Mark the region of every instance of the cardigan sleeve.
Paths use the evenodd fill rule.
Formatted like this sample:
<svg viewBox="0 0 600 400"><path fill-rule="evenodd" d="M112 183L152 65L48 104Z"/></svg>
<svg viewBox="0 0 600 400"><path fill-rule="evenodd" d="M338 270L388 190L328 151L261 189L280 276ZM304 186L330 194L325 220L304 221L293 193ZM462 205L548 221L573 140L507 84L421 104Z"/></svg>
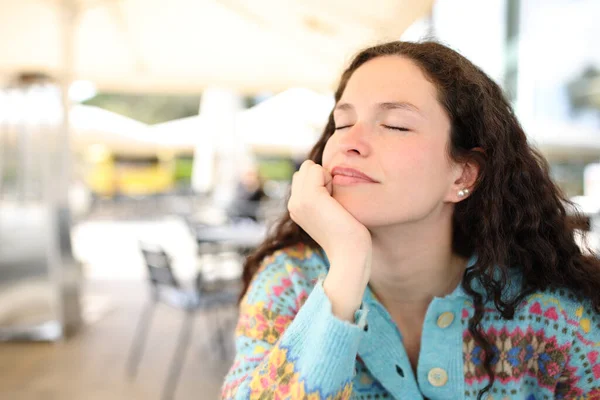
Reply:
<svg viewBox="0 0 600 400"><path fill-rule="evenodd" d="M312 288L295 261L284 253L278 256L268 258L258 271L240 305L240 315L236 331L236 356L222 388L222 399L308 398L313 399L349 399L352 392L352 381L357 353L367 313L366 309L357 311L357 323L353 324L336 318L331 312L331 304L322 287L322 278Z"/></svg>

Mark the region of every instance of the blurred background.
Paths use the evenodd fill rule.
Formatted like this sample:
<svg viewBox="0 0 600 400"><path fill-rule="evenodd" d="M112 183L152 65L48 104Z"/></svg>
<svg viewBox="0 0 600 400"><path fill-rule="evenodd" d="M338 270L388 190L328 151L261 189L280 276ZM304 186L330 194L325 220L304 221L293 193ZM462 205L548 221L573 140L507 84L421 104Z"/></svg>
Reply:
<svg viewBox="0 0 600 400"><path fill-rule="evenodd" d="M583 214L579 237L593 252L600 250L600 47L600 3L596 0L387 0L284 0L171 0L0 0L0 399L215 399L233 356L232 339L236 321L236 301L243 257L259 244L284 209L291 177L322 131L333 104L333 93L340 73L359 49L384 40L435 38L464 54L503 86L531 140L549 160L553 178Z"/></svg>

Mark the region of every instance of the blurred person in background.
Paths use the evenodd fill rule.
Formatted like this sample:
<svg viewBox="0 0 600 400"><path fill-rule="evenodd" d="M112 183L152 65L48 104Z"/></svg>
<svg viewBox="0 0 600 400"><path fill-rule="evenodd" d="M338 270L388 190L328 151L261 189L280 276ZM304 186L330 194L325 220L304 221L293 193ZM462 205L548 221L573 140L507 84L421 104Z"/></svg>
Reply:
<svg viewBox="0 0 600 400"><path fill-rule="evenodd" d="M238 183L233 201L229 208L228 213L232 218L237 219L242 218L257 221L260 203L266 196L263 187L263 182L257 167L253 166L245 169L241 174L239 183Z"/></svg>
<svg viewBox="0 0 600 400"><path fill-rule="evenodd" d="M360 51L342 76L335 96L336 104L322 136L293 179L288 211L264 243L245 261L244 288L236 337L237 354L222 390L223 399L311 398L494 399L600 399L600 261L578 248L562 202L567 201L550 178L546 161L530 144L501 88L476 66L451 49L436 43L391 42Z"/></svg>

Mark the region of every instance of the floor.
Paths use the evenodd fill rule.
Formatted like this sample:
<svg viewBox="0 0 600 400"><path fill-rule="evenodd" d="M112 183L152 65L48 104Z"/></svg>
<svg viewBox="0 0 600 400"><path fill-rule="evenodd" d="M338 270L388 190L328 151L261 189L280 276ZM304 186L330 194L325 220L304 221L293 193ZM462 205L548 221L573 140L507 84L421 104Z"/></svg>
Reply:
<svg viewBox="0 0 600 400"><path fill-rule="evenodd" d="M167 377L168 366L175 349L176 341L183 315L179 311L163 306L156 310L143 359L136 380L128 380L125 371L127 357L138 318L147 298L144 281L129 280L125 281L95 281L86 285L85 292L88 298L103 299L88 317L89 324L72 338L60 343L0 343L0 399L21 400L45 399L50 400L160 399L162 386ZM221 382L231 362L229 355L224 359L213 350L212 339L207 333L206 326L209 316L198 313L196 318L191 342L174 399L214 400L218 398ZM227 319L230 333L235 322L235 315L230 312ZM231 345L231 335L226 338Z"/></svg>

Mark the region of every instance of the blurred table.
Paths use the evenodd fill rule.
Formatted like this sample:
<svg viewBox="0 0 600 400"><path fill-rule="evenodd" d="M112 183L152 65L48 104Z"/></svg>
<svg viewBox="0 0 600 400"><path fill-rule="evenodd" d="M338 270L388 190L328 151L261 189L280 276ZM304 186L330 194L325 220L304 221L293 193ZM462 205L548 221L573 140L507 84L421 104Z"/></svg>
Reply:
<svg viewBox="0 0 600 400"><path fill-rule="evenodd" d="M241 220L221 225L209 225L198 223L192 225L198 245L198 253L202 260L199 265L203 282L204 290L224 290L223 287L239 284L243 268L243 259L265 240L267 233L266 225L249 220ZM232 253L235 253L234 259L231 258Z"/></svg>
<svg viewBox="0 0 600 400"><path fill-rule="evenodd" d="M223 246L237 250L242 253L255 248L263 242L267 234L267 229L266 225L252 221L243 220L238 222L229 223L222 225L214 226L202 224L194 224L195 237L199 245L208 244Z"/></svg>

